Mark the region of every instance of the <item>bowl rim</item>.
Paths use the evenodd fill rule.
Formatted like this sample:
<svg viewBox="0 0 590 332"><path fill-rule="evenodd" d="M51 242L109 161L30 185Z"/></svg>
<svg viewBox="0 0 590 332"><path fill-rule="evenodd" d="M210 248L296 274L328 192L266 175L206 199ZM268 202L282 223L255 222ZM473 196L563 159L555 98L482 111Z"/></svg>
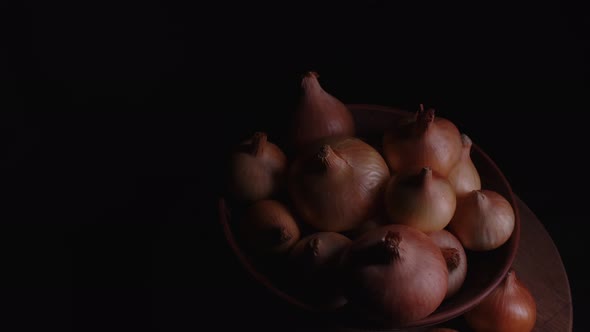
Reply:
<svg viewBox="0 0 590 332"><path fill-rule="evenodd" d="M444 322L460 316L478 304L494 290L501 283L512 266L517 253L520 240L520 215L515 195L510 184L503 173L493 160L474 142L471 147L488 164L499 177L510 196L506 198L513 208L515 216L515 224L513 232L508 242L508 259L494 280L476 296L446 312L436 312L422 319L403 326L405 328L426 327ZM309 313L322 314L333 314L339 311L324 309L312 306L290 295L281 289L263 273L259 271L240 248L235 238L229 222L229 210L225 198L221 196L218 203L219 220L222 226L225 237L231 249L244 269L249 273L254 280L263 285L266 289L286 302ZM392 107L373 104L345 104L350 109L373 111L401 114L407 114L411 112ZM370 331L394 331L402 328L377 328L371 327Z"/></svg>

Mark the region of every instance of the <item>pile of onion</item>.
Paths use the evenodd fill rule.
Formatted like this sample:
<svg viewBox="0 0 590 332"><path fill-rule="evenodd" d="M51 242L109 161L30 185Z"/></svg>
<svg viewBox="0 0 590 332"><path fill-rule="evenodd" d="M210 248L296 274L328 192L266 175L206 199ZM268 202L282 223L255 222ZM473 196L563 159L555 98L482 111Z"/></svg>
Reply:
<svg viewBox="0 0 590 332"><path fill-rule="evenodd" d="M403 116L382 135L382 152L355 136L354 120L346 105L320 87L317 72L307 72L301 81L302 95L291 125L287 158L281 147L269 142L266 133L259 132L240 144L231 155L228 180L229 191L243 209L234 221L240 243L252 256L265 258L261 262L280 262L300 300L319 308L332 310L347 304L358 314L395 326L404 326L431 315L443 302L470 293L462 291L473 257L479 257L472 252L496 250L509 240L515 228L515 211L507 199L490 188L483 188L478 170L471 158L472 141L450 121L435 115L433 109L420 108L416 113ZM501 285L477 307L464 316L475 330L496 331L531 331L535 321L535 303L530 293L517 279L511 271ZM441 328L432 331L454 331Z"/></svg>

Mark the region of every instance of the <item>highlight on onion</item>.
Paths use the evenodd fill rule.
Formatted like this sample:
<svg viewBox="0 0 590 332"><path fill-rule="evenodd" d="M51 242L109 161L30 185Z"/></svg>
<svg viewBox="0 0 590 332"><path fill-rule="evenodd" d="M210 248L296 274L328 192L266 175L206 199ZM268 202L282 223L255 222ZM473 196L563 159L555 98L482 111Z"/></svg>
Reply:
<svg viewBox="0 0 590 332"><path fill-rule="evenodd" d="M347 293L350 303L361 310L366 310L369 315L374 315L396 326L401 326L426 317L436 310L446 296L448 277L447 266L441 251L429 237L416 229L403 225L387 225L371 231L353 242L343 257L343 268L346 273L345 279Z"/></svg>
<svg viewBox="0 0 590 332"><path fill-rule="evenodd" d="M307 72L303 78L301 84L303 94L292 122L292 138L294 146L298 149L318 140L330 137L339 136L354 136L355 132L355 127L353 118L351 113L343 103L325 91L318 82L319 75L315 72Z"/></svg>
<svg viewBox="0 0 590 332"><path fill-rule="evenodd" d="M352 241L343 235L333 232L317 232L302 238L293 248L289 253L293 268L293 277L298 279L301 287L301 292L307 301L314 303L315 305L333 309L344 305L346 301L339 286L339 265L341 256L345 249L350 245Z"/></svg>
<svg viewBox="0 0 590 332"><path fill-rule="evenodd" d="M229 166L229 175L228 182L229 190L234 197L240 200L247 201L255 201L269 198L279 190L283 184L287 166L287 158L280 148L274 144L268 141L267 135L262 132L257 132L250 139L243 142L237 147L236 151L232 153Z"/></svg>
<svg viewBox="0 0 590 332"><path fill-rule="evenodd" d="M366 143L356 138L333 138L324 140L312 145L304 152L299 155L293 163L289 172L288 187L291 199L295 209L302 219L317 230L338 232L352 230L376 214L378 202L389 177L389 170L384 160L376 150Z"/></svg>
<svg viewBox="0 0 590 332"><path fill-rule="evenodd" d="M433 241L440 249L445 259L448 271L448 282L446 298L450 298L458 292L462 286L466 278L468 265L467 262L467 257L463 247L458 239L452 234L446 230L441 230L430 234L429 235Z"/></svg>
<svg viewBox="0 0 590 332"><path fill-rule="evenodd" d="M536 304L532 295L525 285L518 279L514 270L510 270L500 285L478 305L464 314L465 319L469 326L476 331L503 332L529 332L533 330L536 320Z"/></svg>
<svg viewBox="0 0 590 332"><path fill-rule="evenodd" d="M256 202L247 209L244 220L238 224L239 238L251 252L264 255L277 255L287 253L295 244L300 239L301 233L299 228L294 218L285 205L275 200L262 200Z"/></svg>
<svg viewBox="0 0 590 332"><path fill-rule="evenodd" d="M490 190L475 190L465 196L458 198L457 207L455 214L449 224L449 228L458 238L466 249L477 251L484 251L496 249L506 242L510 237L514 229L515 223L515 216L513 208L507 200L499 194Z"/></svg>
<svg viewBox="0 0 590 332"><path fill-rule="evenodd" d="M426 166L430 167L436 172L446 177L459 160L462 148L460 133L456 126L450 121L440 117L436 117L433 109L424 110L423 105L420 103L420 110L414 114L401 119L394 127L386 132L383 138L383 149L385 158L393 173L416 173Z"/></svg>
<svg viewBox="0 0 590 332"><path fill-rule="evenodd" d="M424 167L417 173L394 175L387 186L385 197L385 203L388 214L392 223L401 224L414 227L424 232L432 232L440 230L447 226L455 212L456 204L456 197L453 189L450 184L446 179L435 173L429 167Z"/></svg>
<svg viewBox="0 0 590 332"><path fill-rule="evenodd" d="M481 180L478 171L473 163L470 155L472 146L472 141L467 135L463 134L461 135L462 143L462 149L459 161L447 177L449 181L455 190L457 196L462 196L469 193L474 190L481 190Z"/></svg>

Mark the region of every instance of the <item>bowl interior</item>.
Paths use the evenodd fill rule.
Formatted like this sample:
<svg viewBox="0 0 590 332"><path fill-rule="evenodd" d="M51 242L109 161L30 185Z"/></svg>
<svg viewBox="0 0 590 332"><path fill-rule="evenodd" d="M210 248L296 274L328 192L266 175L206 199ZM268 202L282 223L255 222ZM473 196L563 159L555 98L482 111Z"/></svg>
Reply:
<svg viewBox="0 0 590 332"><path fill-rule="evenodd" d="M508 200L514 209L516 216L515 230L509 240L499 248L488 252L475 252L467 251L468 265L468 273L464 284L459 292L451 298L442 303L440 307L428 317L405 326L404 328L429 326L447 321L464 313L477 304L499 284L510 268L515 257L520 235L520 220L516 203L509 184L494 162L474 143L472 149L471 157L480 175L482 183L482 188L496 191ZM264 270L264 263L253 261L241 248L233 233L229 204L222 198L220 204L220 217L228 243L244 267L256 280L282 299L298 307L311 312L324 312L324 308L314 307L301 298L296 291L287 287L271 273ZM377 105L348 105L354 117L357 129L357 135L380 150L382 134L394 121L407 112ZM335 318L333 323L350 329L393 330L397 328L370 321L364 318L350 313L347 305L335 312L325 312L325 316Z"/></svg>

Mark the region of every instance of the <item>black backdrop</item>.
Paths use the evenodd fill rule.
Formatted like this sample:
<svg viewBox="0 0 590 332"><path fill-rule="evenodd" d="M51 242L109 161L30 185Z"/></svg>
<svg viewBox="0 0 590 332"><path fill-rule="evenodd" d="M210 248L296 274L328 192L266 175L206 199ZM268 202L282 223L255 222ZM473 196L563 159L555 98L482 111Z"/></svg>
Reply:
<svg viewBox="0 0 590 332"><path fill-rule="evenodd" d="M8 34L1 117L3 214L0 243L6 280L1 288L3 311L22 328L32 325L81 331L102 330L147 330L174 331L203 330L207 324L218 324L217 329L240 328L283 329L294 316L249 280L225 246L215 213L223 159L229 147L260 128L278 136L297 97L299 76L303 70L318 70L323 87L345 102L383 104L414 110L419 102L435 107L442 116L452 119L498 163L516 192L537 214L559 247L572 283L576 331L584 330L588 276L580 263L589 246L584 238L587 173L585 158L588 61L588 18L575 2L440 4L435 5L369 1L358 4L319 4L302 2L262 4L248 2L211 4L146 1L137 3L27 4L17 32Z"/></svg>

